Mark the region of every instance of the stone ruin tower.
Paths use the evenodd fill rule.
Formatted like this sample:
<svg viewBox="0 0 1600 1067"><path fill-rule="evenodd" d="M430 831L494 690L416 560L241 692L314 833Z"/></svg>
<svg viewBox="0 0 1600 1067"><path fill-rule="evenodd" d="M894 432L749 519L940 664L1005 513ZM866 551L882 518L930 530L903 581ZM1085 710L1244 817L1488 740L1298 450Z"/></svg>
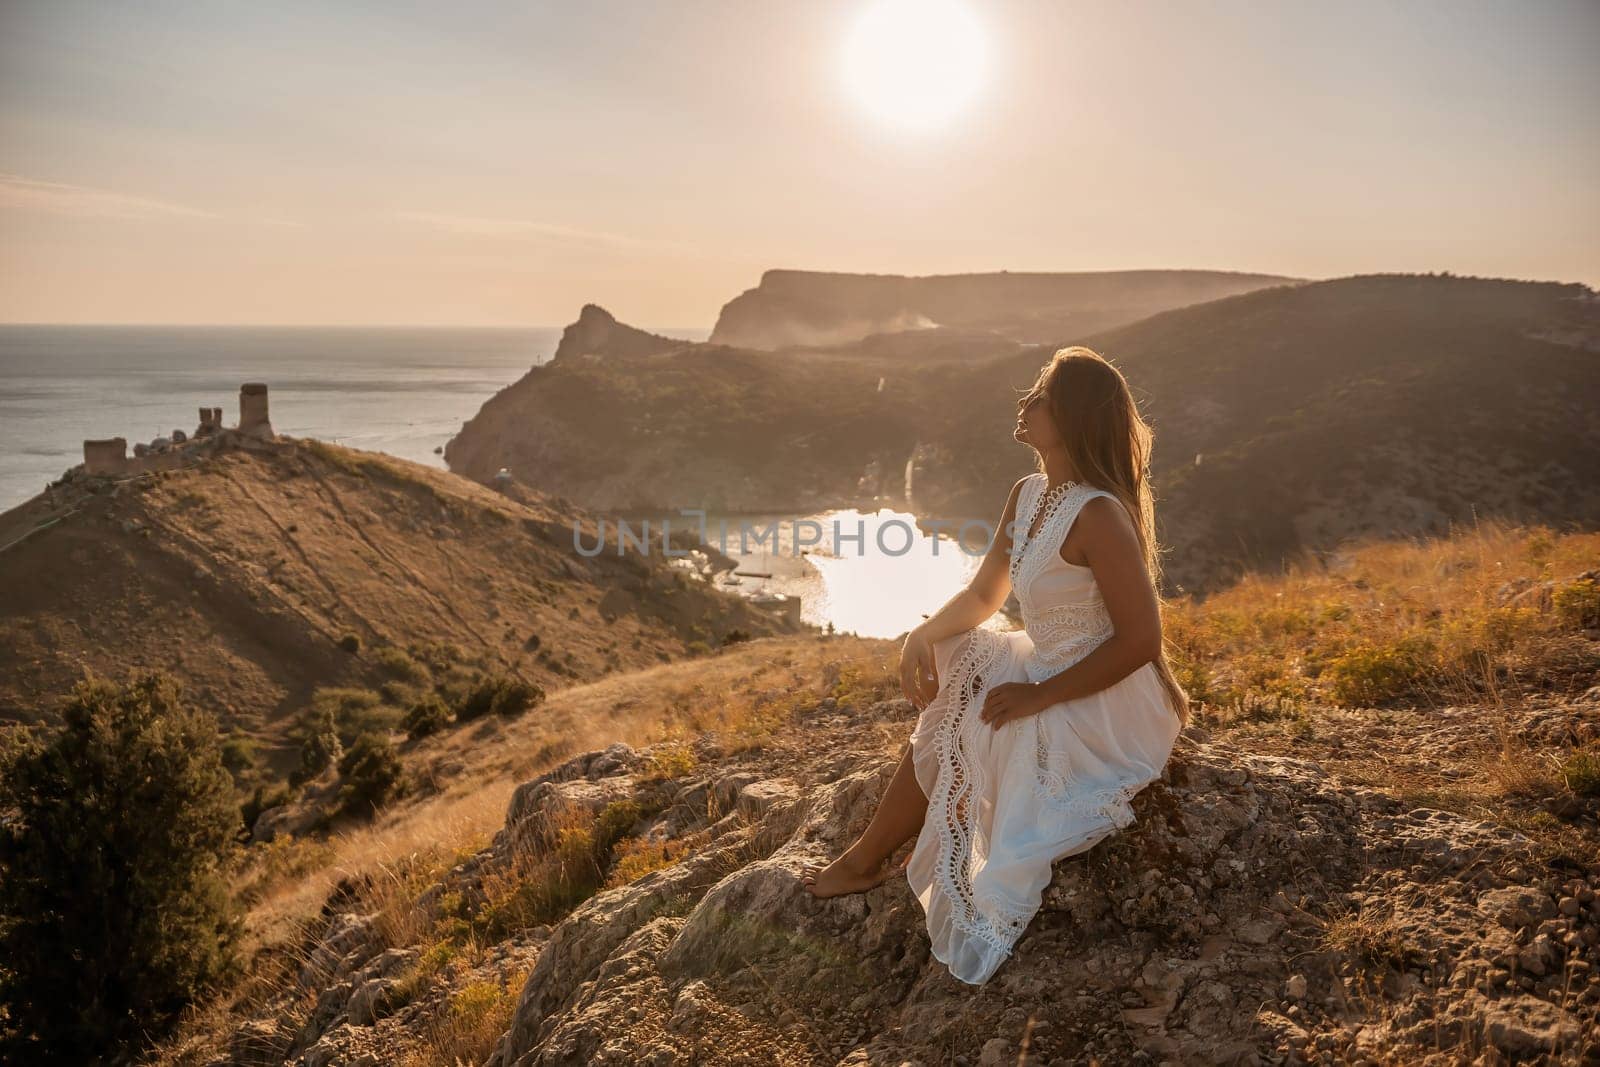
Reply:
<svg viewBox="0 0 1600 1067"><path fill-rule="evenodd" d="M242 435L269 440L275 436L269 420L268 411L268 387L266 383L252 382L242 384L240 391L240 421L238 430Z"/></svg>
<svg viewBox="0 0 1600 1067"><path fill-rule="evenodd" d="M91 475L109 475L122 473L128 469L127 444L126 439L121 436L109 439L93 440L84 440L83 444L85 473Z"/></svg>
<svg viewBox="0 0 1600 1067"><path fill-rule="evenodd" d="M199 424L194 434L194 438L201 438L208 437L222 430L222 408L199 407Z"/></svg>

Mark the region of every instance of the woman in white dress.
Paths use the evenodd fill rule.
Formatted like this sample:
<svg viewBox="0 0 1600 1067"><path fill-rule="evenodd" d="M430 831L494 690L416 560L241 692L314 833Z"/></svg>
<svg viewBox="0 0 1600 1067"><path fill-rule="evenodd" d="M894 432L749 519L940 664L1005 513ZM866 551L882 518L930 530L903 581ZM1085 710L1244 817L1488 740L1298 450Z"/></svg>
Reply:
<svg viewBox="0 0 1600 1067"><path fill-rule="evenodd" d="M900 666L903 691L921 712L900 764L867 830L831 864L805 866L804 884L818 898L865 891L890 877L889 858L913 835L917 839L903 870L926 914L933 954L965 983L984 984L1007 956L1037 910L1054 861L1086 850L1134 821L1130 798L1160 775L1189 712L1188 698L1174 677L1165 650L1149 460L1152 437L1119 370L1089 348L1071 347L1056 352L1020 403L1014 438L1034 448L1039 469L1013 486L987 556L967 587L906 636ZM983 626L1015 588L1025 628L1007 633Z"/></svg>

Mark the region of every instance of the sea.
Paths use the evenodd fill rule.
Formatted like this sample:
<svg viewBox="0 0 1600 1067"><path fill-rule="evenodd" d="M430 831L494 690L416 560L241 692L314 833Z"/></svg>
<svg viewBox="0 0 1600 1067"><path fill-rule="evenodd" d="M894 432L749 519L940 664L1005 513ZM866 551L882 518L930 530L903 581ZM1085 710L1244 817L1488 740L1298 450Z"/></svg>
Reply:
<svg viewBox="0 0 1600 1067"><path fill-rule="evenodd" d="M279 433L325 440L442 467L443 456L435 453L489 397L553 355L562 331L560 327L474 328L63 326L0 325L0 511L23 502L82 459L82 440L123 436L131 446L178 429L193 432L201 406L222 407L224 424L237 424L239 385L250 380L269 383L272 424ZM690 340L704 340L709 329L655 331Z"/></svg>
<svg viewBox="0 0 1600 1067"><path fill-rule="evenodd" d="M279 433L334 442L444 468L440 449L491 396L555 354L561 327L465 328L343 327L71 326L0 325L0 511L20 505L81 460L83 439L123 436L129 445L196 428L199 407L222 407L225 425L238 422L238 387L249 380L269 383L271 424ZM910 514L885 508L873 513L832 511L811 515L731 517L734 537L745 518L756 519L755 537L774 523L784 523L784 543L774 552L729 550L750 577L728 592L800 595L804 620L842 632L886 638L906 631L957 593L981 563L981 546L928 536ZM706 340L710 329L649 327L652 332L692 341ZM840 523L847 538L865 522L867 537L836 546L831 534ZM821 544L805 547L806 534L818 528L828 533Z"/></svg>

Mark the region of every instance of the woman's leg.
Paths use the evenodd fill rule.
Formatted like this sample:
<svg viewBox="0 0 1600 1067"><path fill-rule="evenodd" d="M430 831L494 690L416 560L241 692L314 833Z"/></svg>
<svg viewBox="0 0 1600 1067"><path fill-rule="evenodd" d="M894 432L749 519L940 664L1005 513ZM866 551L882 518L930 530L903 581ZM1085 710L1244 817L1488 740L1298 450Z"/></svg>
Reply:
<svg viewBox="0 0 1600 1067"><path fill-rule="evenodd" d="M810 864L804 868L803 879L809 891L816 897L828 897L867 890L883 882L892 873L886 862L901 845L919 833L926 815L927 799L916 778L911 746L907 743L899 765L869 825L852 845L826 867Z"/></svg>

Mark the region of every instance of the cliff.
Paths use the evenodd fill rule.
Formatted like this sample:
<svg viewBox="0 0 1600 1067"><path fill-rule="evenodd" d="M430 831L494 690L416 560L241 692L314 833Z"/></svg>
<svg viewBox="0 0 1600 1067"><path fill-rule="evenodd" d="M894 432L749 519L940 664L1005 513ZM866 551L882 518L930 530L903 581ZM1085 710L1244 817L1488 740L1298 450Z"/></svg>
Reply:
<svg viewBox="0 0 1600 1067"><path fill-rule="evenodd" d="M991 331L1021 342L1052 343L1130 323L1165 310L1298 280L1279 276L1214 271L1138 271L1055 273L1006 272L922 277L778 270L765 271L759 284L723 306L710 341L754 349L847 344L875 333L894 332L940 325L970 330Z"/></svg>
<svg viewBox="0 0 1600 1067"><path fill-rule="evenodd" d="M646 332L620 323L607 311L595 304L585 304L575 322L565 328L552 361L569 361L586 357L619 357L642 356L682 347L686 342Z"/></svg>

